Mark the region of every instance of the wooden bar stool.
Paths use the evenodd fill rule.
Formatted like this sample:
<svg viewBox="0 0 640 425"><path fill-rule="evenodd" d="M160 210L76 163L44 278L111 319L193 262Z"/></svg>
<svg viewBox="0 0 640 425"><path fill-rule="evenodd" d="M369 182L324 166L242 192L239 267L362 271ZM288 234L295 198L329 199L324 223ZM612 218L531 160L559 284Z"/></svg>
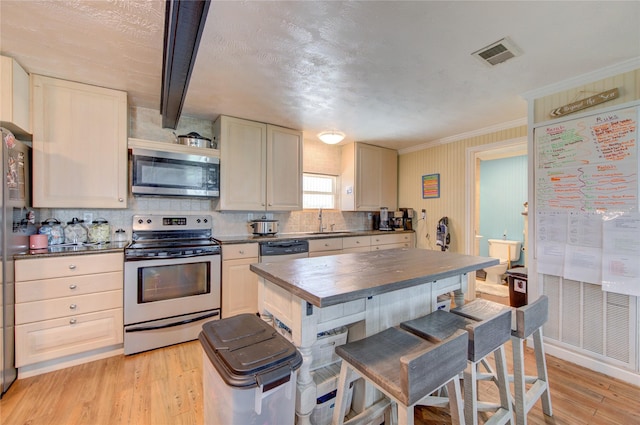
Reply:
<svg viewBox="0 0 640 425"><path fill-rule="evenodd" d="M543 295L534 302L528 305L515 309L516 326L512 333L511 339L513 348L513 356L514 405L516 424L523 425L527 424L527 414L539 398L541 397L543 413L552 417L552 409L545 356L542 335L542 327L548 319L548 297ZM529 336L533 336L533 345L536 362L537 376L525 376L524 361L524 342ZM531 384L529 390L525 389L527 384Z"/></svg>
<svg viewBox="0 0 640 425"><path fill-rule="evenodd" d="M448 312L440 310L414 320L401 323L401 327L431 341L440 341L447 337L457 330L464 329L469 332L469 337L467 357L468 363L464 373L464 412L466 424L474 425L478 424L478 412L483 411L495 412L485 424L499 424L512 423L512 411L509 393L508 378L504 345L509 340L511 333L511 308L495 303L487 304L481 303L473 304L477 301L487 302L484 300L477 300ZM478 380L491 379L496 382L500 396L500 403L491 403L478 400ZM496 365L496 373L479 374L478 366L488 356L493 353ZM462 313L467 313L474 317L468 317Z"/></svg>
<svg viewBox="0 0 640 425"><path fill-rule="evenodd" d="M368 337L336 347L334 352L343 359L339 378L336 402L333 415L333 425L366 423L386 411L385 423L389 423L388 409L390 399L393 413L397 415L397 423L412 425L414 421L414 406L423 399L443 385L447 385L450 396L451 417L454 424L460 424L464 416L461 399L459 375L466 365L466 348L468 344L468 332L461 330L440 342L431 342L396 327L394 327ZM341 414L349 384L361 376L387 396L364 411L345 422Z"/></svg>

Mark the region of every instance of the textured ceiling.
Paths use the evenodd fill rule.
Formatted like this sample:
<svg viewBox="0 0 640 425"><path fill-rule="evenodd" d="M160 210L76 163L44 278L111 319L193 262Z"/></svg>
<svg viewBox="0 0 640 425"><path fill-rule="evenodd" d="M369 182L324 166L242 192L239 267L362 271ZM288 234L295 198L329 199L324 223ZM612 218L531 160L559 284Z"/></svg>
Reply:
<svg viewBox="0 0 640 425"><path fill-rule="evenodd" d="M212 1L182 114L211 119L224 114L302 129L308 139L323 130L334 129L347 133L347 140L358 140L400 149L526 117L526 103L520 94L640 56L640 2L520 1L415 1L411 2L389 1L344 2L340 1ZM130 105L159 109L161 86L164 0L113 0L23 1L1 0L0 5L0 51L17 59L27 71L128 91ZM471 53L508 35L523 51L522 55L491 69L477 61Z"/></svg>

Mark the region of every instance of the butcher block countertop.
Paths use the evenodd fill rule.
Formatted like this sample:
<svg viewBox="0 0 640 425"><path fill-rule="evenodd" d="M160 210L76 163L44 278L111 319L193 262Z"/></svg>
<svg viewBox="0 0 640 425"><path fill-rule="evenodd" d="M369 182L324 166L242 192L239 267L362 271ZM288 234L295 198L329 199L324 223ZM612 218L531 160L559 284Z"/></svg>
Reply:
<svg viewBox="0 0 640 425"><path fill-rule="evenodd" d="M414 248L403 248L386 250L297 259L282 262L251 264L250 269L259 276L281 287L296 296L320 308L377 295L478 270L498 263L498 259Z"/></svg>

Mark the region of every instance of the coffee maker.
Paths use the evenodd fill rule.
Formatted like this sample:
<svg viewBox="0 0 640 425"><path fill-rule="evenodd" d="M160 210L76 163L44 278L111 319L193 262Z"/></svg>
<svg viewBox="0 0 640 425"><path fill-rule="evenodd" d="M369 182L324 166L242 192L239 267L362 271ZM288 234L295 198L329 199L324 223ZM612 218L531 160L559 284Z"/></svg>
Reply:
<svg viewBox="0 0 640 425"><path fill-rule="evenodd" d="M413 219L415 215L415 211L411 208L399 208L399 209L402 213L402 218L403 226L404 230L413 230Z"/></svg>
<svg viewBox="0 0 640 425"><path fill-rule="evenodd" d="M384 231L392 231L394 230L391 224L389 216L389 212L387 207L381 207L380 210L380 215L379 230Z"/></svg>

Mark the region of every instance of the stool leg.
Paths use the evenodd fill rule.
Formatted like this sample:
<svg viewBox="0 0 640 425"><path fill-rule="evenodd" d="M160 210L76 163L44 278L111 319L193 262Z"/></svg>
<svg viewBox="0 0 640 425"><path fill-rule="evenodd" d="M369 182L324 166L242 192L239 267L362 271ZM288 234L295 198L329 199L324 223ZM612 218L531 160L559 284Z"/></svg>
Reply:
<svg viewBox="0 0 640 425"><path fill-rule="evenodd" d="M500 422L503 423L511 423L512 415L511 401L509 387L509 379L507 369L506 357L504 345L502 345L493 353L496 366L496 370L500 400L500 407L506 411L505 414L507 418L506 422Z"/></svg>
<svg viewBox="0 0 640 425"><path fill-rule="evenodd" d="M514 387L514 391L515 417L517 425L526 425L527 421L526 402L525 374L524 365L524 348L523 346L524 340L520 338L511 336L512 343L513 361L514 377L513 375Z"/></svg>
<svg viewBox="0 0 640 425"><path fill-rule="evenodd" d="M458 375L456 377L450 380L446 385L447 390L449 397L449 404L451 417L452 421L452 425L460 425L464 423L464 415L460 384Z"/></svg>
<svg viewBox="0 0 640 425"><path fill-rule="evenodd" d="M349 384L352 379L353 370L346 361L343 361L341 366L339 378L337 386L336 401L335 403L332 421L332 425L342 425L344 422L344 417L342 414L346 401L345 395L347 394Z"/></svg>
<svg viewBox="0 0 640 425"><path fill-rule="evenodd" d="M466 425L477 425L478 421L477 408L477 367L475 362L468 362L467 366L464 372L464 416Z"/></svg>
<svg viewBox="0 0 640 425"><path fill-rule="evenodd" d="M534 349L536 361L538 379L544 382L545 389L541 396L543 411L547 416L552 416L552 410L551 401L545 356L541 328L539 328L533 333Z"/></svg>
<svg viewBox="0 0 640 425"><path fill-rule="evenodd" d="M409 406L405 406L397 405L398 416L398 425L414 425L414 405Z"/></svg>

